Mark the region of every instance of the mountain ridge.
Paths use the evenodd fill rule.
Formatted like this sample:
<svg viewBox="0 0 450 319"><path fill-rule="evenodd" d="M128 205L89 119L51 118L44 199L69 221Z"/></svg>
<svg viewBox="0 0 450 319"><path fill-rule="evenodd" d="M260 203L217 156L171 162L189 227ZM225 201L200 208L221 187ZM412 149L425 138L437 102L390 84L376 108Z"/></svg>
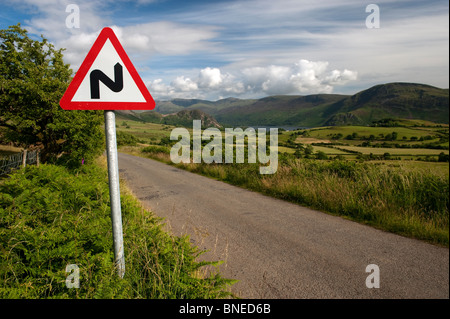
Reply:
<svg viewBox="0 0 450 319"><path fill-rule="evenodd" d="M443 89L420 83L395 82L376 85L352 95L332 94L288 95L279 95L269 96L259 99L247 99L229 98L213 101L198 99L175 99L168 101L157 101L154 111L140 113L134 112L130 116L146 119L152 122L161 122L164 114L174 116L170 122L177 124L177 114L181 111L191 111L196 110L203 113L182 113L178 117L184 119L180 122L186 122L190 117L207 118L212 123L216 121L224 126L286 126L311 127L345 125L369 125L373 122L387 118L400 119L416 119L449 124L449 89Z"/></svg>

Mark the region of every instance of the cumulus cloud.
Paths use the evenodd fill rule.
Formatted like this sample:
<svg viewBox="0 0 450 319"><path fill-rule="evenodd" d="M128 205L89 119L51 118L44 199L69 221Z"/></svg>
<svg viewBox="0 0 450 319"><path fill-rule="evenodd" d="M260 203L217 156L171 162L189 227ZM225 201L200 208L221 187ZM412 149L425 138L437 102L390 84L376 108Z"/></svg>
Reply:
<svg viewBox="0 0 450 319"><path fill-rule="evenodd" d="M175 80L171 82L171 86L173 87L174 91L183 92L188 92L197 91L198 89L198 84L189 78L185 78L184 76L180 76L175 79Z"/></svg>
<svg viewBox="0 0 450 319"><path fill-rule="evenodd" d="M329 70L329 62L317 61L309 61L304 59L290 66L273 65L261 67L250 67L236 70L232 73L223 71L218 68L207 67L199 71L197 78L193 79L179 76L168 85L163 84L162 79L154 80L149 86L152 94L161 99L175 97L179 97L183 94L187 94L191 97L201 98L213 96L255 96L285 94L299 94L332 93L335 85L342 85L357 79L357 72L349 70Z"/></svg>
<svg viewBox="0 0 450 319"><path fill-rule="evenodd" d="M201 70L199 76L198 80L200 88L218 88L223 81L223 77L221 73L220 69L207 67L207 68Z"/></svg>
<svg viewBox="0 0 450 319"><path fill-rule="evenodd" d="M324 93L331 93L335 85L342 85L357 79L357 72L348 70L328 70L329 63L324 61L311 61L303 59L298 62L290 66L282 66L272 65L265 67L257 67L245 68L242 72L243 80L246 85L247 89L257 93L259 92L269 94L301 94Z"/></svg>

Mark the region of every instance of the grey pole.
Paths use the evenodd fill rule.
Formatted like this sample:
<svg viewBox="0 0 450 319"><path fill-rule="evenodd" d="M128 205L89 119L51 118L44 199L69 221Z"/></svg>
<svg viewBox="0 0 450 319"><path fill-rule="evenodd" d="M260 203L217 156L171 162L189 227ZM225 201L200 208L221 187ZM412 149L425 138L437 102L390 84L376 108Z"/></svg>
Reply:
<svg viewBox="0 0 450 319"><path fill-rule="evenodd" d="M113 236L115 262L118 274L120 278L123 278L125 271L125 265L123 239L121 209L120 195L119 178L118 159L116 138L115 115L113 111L104 111L107 158L109 182L109 187L111 206L111 213Z"/></svg>

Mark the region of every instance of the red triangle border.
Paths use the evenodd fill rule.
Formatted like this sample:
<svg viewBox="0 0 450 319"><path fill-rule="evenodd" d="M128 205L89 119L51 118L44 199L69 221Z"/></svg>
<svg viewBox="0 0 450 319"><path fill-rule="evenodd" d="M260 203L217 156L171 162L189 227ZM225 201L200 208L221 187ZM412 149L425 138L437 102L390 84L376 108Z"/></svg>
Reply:
<svg viewBox="0 0 450 319"><path fill-rule="evenodd" d="M102 30L79 68L60 101L60 106L65 110L152 110L155 106L155 102L151 95L116 36L113 30L108 27L102 28ZM94 102L84 101L71 101L78 89L105 43L107 39L109 39L137 86L144 98L146 102L112 102L98 101Z"/></svg>

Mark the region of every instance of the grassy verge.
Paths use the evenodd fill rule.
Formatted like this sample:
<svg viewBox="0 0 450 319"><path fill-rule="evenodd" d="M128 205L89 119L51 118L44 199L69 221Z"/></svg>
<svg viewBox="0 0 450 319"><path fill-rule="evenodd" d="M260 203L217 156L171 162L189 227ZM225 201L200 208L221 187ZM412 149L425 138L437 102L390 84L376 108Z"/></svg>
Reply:
<svg viewBox="0 0 450 319"><path fill-rule="evenodd" d="M449 177L424 171L411 170L400 166L396 167L371 163L359 163L351 161L323 161L304 159L298 159L288 156L280 156L278 172L272 175L259 175L259 164L177 164L176 166L184 169L256 191L360 222L391 232L445 246L449 245ZM160 147L145 148L143 153L139 148L126 147L121 150L132 154L152 158L171 164L168 150Z"/></svg>
<svg viewBox="0 0 450 319"><path fill-rule="evenodd" d="M126 272L123 279L117 278L113 262L112 237L107 176L105 169L98 163L84 166L76 171L53 165L30 166L13 174L8 178L0 182L0 298L219 298L231 296L228 287L233 281L222 278L214 267L216 263L196 262L197 258L202 252L191 245L187 237L175 237L163 231L161 220L142 208L138 201L122 186L122 211L126 264ZM69 289L65 283L67 277L66 268L68 264L76 264L80 271L80 287Z"/></svg>

